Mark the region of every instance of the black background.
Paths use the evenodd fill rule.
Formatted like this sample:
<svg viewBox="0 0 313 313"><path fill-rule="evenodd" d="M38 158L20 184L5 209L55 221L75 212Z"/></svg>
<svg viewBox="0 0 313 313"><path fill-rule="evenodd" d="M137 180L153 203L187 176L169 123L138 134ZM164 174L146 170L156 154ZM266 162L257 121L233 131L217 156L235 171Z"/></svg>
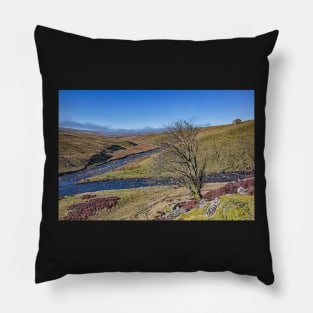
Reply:
<svg viewBox="0 0 313 313"><path fill-rule="evenodd" d="M44 188L39 249L36 262L36 283L58 278L68 273L80 273L110 271L221 271L228 270L242 274L255 275L267 285L273 282L272 262L269 247L269 237L266 213L264 163L265 105L268 70L267 55L271 53L278 34L277 30L258 37L200 42L163 40L131 41L91 39L54 30L37 25L35 33L40 69L43 79L43 110L46 159L44 181ZM58 93L61 89L255 89L255 221L216 221L212 222L192 221L166 222L152 221L94 221L74 222L58 221Z"/></svg>

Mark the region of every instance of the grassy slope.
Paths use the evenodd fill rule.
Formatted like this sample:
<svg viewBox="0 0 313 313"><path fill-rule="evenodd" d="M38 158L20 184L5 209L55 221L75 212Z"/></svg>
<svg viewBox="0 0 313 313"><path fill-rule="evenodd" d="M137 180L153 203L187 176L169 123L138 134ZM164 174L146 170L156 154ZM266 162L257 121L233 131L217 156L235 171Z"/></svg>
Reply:
<svg viewBox="0 0 313 313"><path fill-rule="evenodd" d="M145 156L130 162L123 166L113 171L104 174L96 175L90 178L81 181L81 183L87 182L91 182L109 180L120 179L143 178L154 178L155 175L151 172L150 168L154 160L159 157L159 153L149 156Z"/></svg>
<svg viewBox="0 0 313 313"><path fill-rule="evenodd" d="M211 217L208 217L206 213L208 206L202 208L194 209L181 215L176 218L176 220L205 220L209 221L220 220L254 220L254 196L251 196L235 194L233 195L226 195L219 197L219 207Z"/></svg>
<svg viewBox="0 0 313 313"><path fill-rule="evenodd" d="M249 170L254 169L254 120L247 121L240 124L209 127L201 130L198 137L201 150L206 152L209 159L207 166L207 171L214 172L244 170Z"/></svg>
<svg viewBox="0 0 313 313"><path fill-rule="evenodd" d="M241 124L217 126L202 128L198 136L201 151L207 153L209 159L207 163L206 171L211 172L232 171L249 169L253 166L254 154L253 156L254 146L254 121L246 121ZM131 162L124 166L109 173L98 175L86 180L89 181L96 181L127 178L140 178L153 176L149 170L154 158L158 158L159 154L148 157L144 157ZM163 139L165 135L163 134L149 134L149 135L140 136L148 141L153 142L157 145L158 141ZM220 156L215 156L217 151Z"/></svg>
<svg viewBox="0 0 313 313"><path fill-rule="evenodd" d="M248 121L238 125L228 125L202 128L198 137L201 149L207 153L210 159L207 170L213 171L246 169L248 162L254 159L252 154L249 158L249 152L253 149L254 135L254 121ZM173 186L159 186L155 187L138 188L121 190L102 191L91 193L98 197L117 196L121 198L115 208L100 211L88 219L93 220L139 220L154 219L158 211L167 211L170 203L184 201L190 197L187 189ZM63 148L70 150L62 153L63 158L69 152L70 159L74 161L76 157L81 157L84 165L95 152L95 148L100 151L113 144L127 145L128 141L135 142L139 146L130 146L125 150L113 152L111 159L138 152L152 149L158 145L158 140L164 138L164 134L134 136L121 138L84 133L82 137L80 131L79 134L70 134L73 136L64 139ZM176 220L254 220L254 196L248 196L232 195L220 197L220 206L212 217L207 217L206 213L207 207L200 209L195 209L179 216ZM151 175L149 170L154 158L158 158L158 154L138 159L112 172L92 178L93 180L148 177ZM66 197L59 201L59 218L63 219L67 212L67 207L72 204L83 202L80 195ZM205 184L203 192L218 188L224 184ZM217 161L213 156L217 150L221 158Z"/></svg>
<svg viewBox="0 0 313 313"><path fill-rule="evenodd" d="M107 136L100 134L71 130L60 130L59 135L59 174L65 173L82 169L91 163L95 164L103 162L109 159L110 160L141 152L156 148L156 145L139 136L119 137ZM121 146L121 150L113 151L109 149L112 145L116 145ZM134 142L137 145L133 145Z"/></svg>
<svg viewBox="0 0 313 313"><path fill-rule="evenodd" d="M159 186L155 187L136 188L119 190L110 190L87 193L89 194L93 194L99 197L118 196L120 199L117 205L111 209L99 211L96 215L89 217L89 220L139 220L154 219L157 214L157 211L162 211L168 207L169 203L176 202L185 201L190 198L189 192L184 188L172 186ZM59 219L63 219L66 215L68 206L86 201L81 199L82 194L65 197L59 201ZM204 184L203 192L206 192L210 190L216 189L224 185L223 183Z"/></svg>

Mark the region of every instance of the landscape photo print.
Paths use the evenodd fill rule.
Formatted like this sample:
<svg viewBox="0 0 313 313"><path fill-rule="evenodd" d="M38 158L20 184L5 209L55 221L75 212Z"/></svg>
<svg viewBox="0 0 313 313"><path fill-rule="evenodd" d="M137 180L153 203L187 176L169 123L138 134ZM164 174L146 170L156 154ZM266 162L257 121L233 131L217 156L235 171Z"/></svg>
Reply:
<svg viewBox="0 0 313 313"><path fill-rule="evenodd" d="M254 104L254 90L59 90L59 119L58 166L59 184L58 215L59 221L240 221L255 221L254 191L255 173L254 148L255 139Z"/></svg>

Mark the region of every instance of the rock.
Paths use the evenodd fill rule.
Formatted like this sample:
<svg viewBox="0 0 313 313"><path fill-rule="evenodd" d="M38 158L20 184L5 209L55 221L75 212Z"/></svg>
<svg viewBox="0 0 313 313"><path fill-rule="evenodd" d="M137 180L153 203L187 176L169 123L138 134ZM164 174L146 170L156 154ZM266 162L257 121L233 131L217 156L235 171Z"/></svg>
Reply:
<svg viewBox="0 0 313 313"><path fill-rule="evenodd" d="M178 208L166 214L166 218L173 218L178 216L188 211L186 209Z"/></svg>
<svg viewBox="0 0 313 313"><path fill-rule="evenodd" d="M202 208L206 206L207 202L207 201L204 200L206 199L201 199L199 203L199 208Z"/></svg>
<svg viewBox="0 0 313 313"><path fill-rule="evenodd" d="M173 210L177 209L178 205L177 203L171 203L169 206L171 210Z"/></svg>
<svg viewBox="0 0 313 313"><path fill-rule="evenodd" d="M209 217L213 215L218 207L218 198L215 198L210 204L207 211L207 214Z"/></svg>
<svg viewBox="0 0 313 313"><path fill-rule="evenodd" d="M237 193L241 195L247 195L248 194L248 190L244 188L241 186L237 189Z"/></svg>

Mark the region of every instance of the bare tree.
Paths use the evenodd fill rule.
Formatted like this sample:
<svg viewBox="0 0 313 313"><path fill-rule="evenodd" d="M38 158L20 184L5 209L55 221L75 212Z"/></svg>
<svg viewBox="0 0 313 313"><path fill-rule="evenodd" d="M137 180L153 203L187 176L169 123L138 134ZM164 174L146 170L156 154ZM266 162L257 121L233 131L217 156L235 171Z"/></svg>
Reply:
<svg viewBox="0 0 313 313"><path fill-rule="evenodd" d="M183 186L189 189L194 198L198 199L202 198L201 191L205 174L205 170L207 158L199 149L197 137L199 130L190 123L186 121L177 121L167 128L168 129L165 138L160 142L164 149L155 163L154 168L159 171L164 172L174 180L178 185Z"/></svg>

